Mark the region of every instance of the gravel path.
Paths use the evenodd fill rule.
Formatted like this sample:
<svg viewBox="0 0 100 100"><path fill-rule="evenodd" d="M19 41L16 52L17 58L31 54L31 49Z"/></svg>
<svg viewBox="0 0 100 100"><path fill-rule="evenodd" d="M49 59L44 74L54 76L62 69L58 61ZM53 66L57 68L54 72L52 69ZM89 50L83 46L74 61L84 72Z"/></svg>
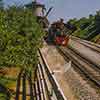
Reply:
<svg viewBox="0 0 100 100"><path fill-rule="evenodd" d="M96 89L95 89L89 85L87 81L83 79L79 73L74 70L72 66L68 65L70 64L64 60L64 59L58 52L54 46L50 46L44 45L44 46L41 50L47 61L49 66L50 66L51 71L55 73L54 74L61 88L64 93L64 94L68 99L69 100L100 100L100 94L96 92Z"/></svg>
<svg viewBox="0 0 100 100"><path fill-rule="evenodd" d="M70 40L68 45L72 47L72 48L80 53L80 54L85 55L83 56L87 58L98 65L100 65L100 54L98 54L98 53L93 51L89 48L88 48L85 46L81 44L80 43L73 40Z"/></svg>

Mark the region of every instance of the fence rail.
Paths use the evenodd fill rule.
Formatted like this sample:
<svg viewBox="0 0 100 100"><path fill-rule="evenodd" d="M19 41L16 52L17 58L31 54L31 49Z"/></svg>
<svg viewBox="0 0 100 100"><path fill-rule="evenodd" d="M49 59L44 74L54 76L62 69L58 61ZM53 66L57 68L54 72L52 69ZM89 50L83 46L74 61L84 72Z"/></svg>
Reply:
<svg viewBox="0 0 100 100"><path fill-rule="evenodd" d="M41 60L40 63L40 69L44 70L44 73L42 70L42 74L44 74L44 79L46 86L47 89L46 89L48 97L49 97L49 100L67 100L67 99L64 95L57 81L56 80L55 76L54 75L51 71L45 59L40 50L39 48L39 55Z"/></svg>
<svg viewBox="0 0 100 100"><path fill-rule="evenodd" d="M15 100L20 100L20 95L22 99L23 100L27 100L27 95L30 99L31 100L67 100L64 95L59 86L59 85L56 80L53 73L51 71L45 59L40 50L39 51L38 53L39 57L39 61L38 66L35 72L35 76L33 79L32 74L32 73L29 75L27 75L23 69L20 72L18 76L18 78L16 88L16 93ZM30 91L27 91L27 86L29 88L28 90ZM22 91L22 92L20 91L21 89Z"/></svg>

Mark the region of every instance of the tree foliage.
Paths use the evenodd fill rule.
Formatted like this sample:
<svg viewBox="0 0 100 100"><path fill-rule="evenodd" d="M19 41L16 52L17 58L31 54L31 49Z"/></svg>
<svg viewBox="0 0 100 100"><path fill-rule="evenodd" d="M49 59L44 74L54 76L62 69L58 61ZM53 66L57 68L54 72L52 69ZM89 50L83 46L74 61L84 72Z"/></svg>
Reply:
<svg viewBox="0 0 100 100"><path fill-rule="evenodd" d="M100 11L96 11L98 12L94 15L91 15L90 13L89 17L83 17L79 19L74 18L74 19L69 20L69 22L75 25L76 27L77 25L77 31L76 31L72 34L81 38L83 38L89 40L93 39L95 36L99 35L100 31Z"/></svg>
<svg viewBox="0 0 100 100"><path fill-rule="evenodd" d="M41 44L41 39L44 34L42 30L40 28L36 21L36 19L33 15L31 10L22 8L20 7L11 7L8 9L4 10L0 10L0 66L14 66L25 67L34 66L36 65L38 60L37 59L37 50L38 48Z"/></svg>

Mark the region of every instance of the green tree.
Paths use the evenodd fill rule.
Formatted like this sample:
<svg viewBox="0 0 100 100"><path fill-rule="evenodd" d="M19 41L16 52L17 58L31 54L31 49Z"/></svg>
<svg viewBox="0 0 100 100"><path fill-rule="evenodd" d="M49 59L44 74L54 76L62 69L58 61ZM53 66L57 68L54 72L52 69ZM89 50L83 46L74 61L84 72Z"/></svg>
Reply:
<svg viewBox="0 0 100 100"><path fill-rule="evenodd" d="M95 16L94 17L94 23L92 24L94 24L88 31L89 34L88 35L86 38L87 40L91 40L96 37L96 36L100 34L100 11L97 11Z"/></svg>
<svg viewBox="0 0 100 100"><path fill-rule="evenodd" d="M0 66L17 66L22 68L23 66L25 69L29 69L36 66L38 62L37 51L41 44L41 41L42 37L44 34L42 30L39 26L36 21L36 19L33 15L31 10L27 9L12 7L4 11L1 11L0 14L0 47Z"/></svg>

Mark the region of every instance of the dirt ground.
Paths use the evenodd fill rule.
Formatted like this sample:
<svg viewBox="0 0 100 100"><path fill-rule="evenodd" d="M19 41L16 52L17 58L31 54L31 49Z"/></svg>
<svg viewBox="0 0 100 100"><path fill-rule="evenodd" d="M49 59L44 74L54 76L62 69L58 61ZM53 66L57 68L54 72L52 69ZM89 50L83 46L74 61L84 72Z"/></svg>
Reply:
<svg viewBox="0 0 100 100"><path fill-rule="evenodd" d="M81 54L85 56L84 57L88 58L88 59L97 64L100 65L100 54L98 54L98 53L93 51L89 48L88 48L85 46L81 44L80 43L73 40L70 40L68 45L72 47L73 49L77 51Z"/></svg>
<svg viewBox="0 0 100 100"><path fill-rule="evenodd" d="M41 49L42 53L46 59L47 62L52 72L54 72L54 75L58 82L65 96L68 100L100 100L100 96L99 95L95 90L95 89L90 86L79 74L79 73L76 72L71 64L71 61L67 62L64 59L58 52L56 48L53 46L49 46L45 44L44 43L44 47Z"/></svg>
<svg viewBox="0 0 100 100"><path fill-rule="evenodd" d="M63 57L59 55L61 54L58 54L55 48L55 47L52 46L48 47L44 46L46 47L42 48L42 50L41 50L47 60L48 64L49 65L52 72L54 72L54 74L58 82L59 83L62 90L63 91L66 98L70 98L67 100L77 100L73 93L71 89L70 89L68 84L66 84L66 81L64 75L64 65L66 65L66 63L63 58Z"/></svg>
<svg viewBox="0 0 100 100"><path fill-rule="evenodd" d="M20 71L19 68L13 67L5 67L1 69L0 70L0 80L2 84L6 87L11 91L12 91L13 94L16 90L16 82L19 71ZM14 95L12 95L12 98L13 98ZM3 83L4 83L5 84L3 84ZM12 99L12 100L13 100L14 99Z"/></svg>
<svg viewBox="0 0 100 100"><path fill-rule="evenodd" d="M10 68L6 68L0 69L0 78L1 76L3 80L4 79L8 81L9 82L6 82L5 86L11 91L14 93L16 92L16 82L18 74L19 74L20 68L14 67L8 67ZM27 86L26 84L27 88L26 92L27 90L27 94L29 94L29 90L28 81L26 81ZM12 95L11 100L15 100L15 95ZM19 100L22 100L22 93L19 98ZM27 100L30 100L30 98L31 97L27 96ZM22 88L21 86L20 92L22 92ZM21 84L22 84L22 83L21 82Z"/></svg>

